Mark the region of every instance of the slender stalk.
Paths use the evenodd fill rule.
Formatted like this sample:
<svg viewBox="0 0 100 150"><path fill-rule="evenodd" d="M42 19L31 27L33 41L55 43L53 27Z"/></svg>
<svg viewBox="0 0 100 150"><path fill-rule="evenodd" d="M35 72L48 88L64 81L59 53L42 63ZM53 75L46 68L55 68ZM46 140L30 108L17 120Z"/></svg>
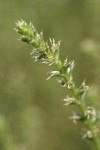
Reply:
<svg viewBox="0 0 100 150"><path fill-rule="evenodd" d="M32 55L32 59L33 57L35 61L42 61L40 62L50 65L48 66L55 65L56 70L52 71L49 73L49 77L46 79L52 79L50 78L56 77L61 86L67 88L67 91L69 91L64 99L65 103L65 105L75 105L80 108L80 112L76 112L72 117L69 117L74 121L79 121L84 124L85 128L86 128L84 133L83 134L83 138L85 138L89 140L93 143L94 143L95 147L96 150L100 150L100 145L98 141L100 140L98 136L98 130L96 126L96 123L99 119L98 113L94 107L92 106L88 106L86 103L86 92L88 91L89 87L85 85L85 81L83 81L83 82L79 88L76 88L76 86L73 80L73 74L72 76L73 69L75 65L74 61L68 62L67 58L66 60L65 58L64 62L61 61L59 56L60 50L60 42L56 43L54 39L49 39L48 42L45 42L43 38L43 34L42 32L38 33L37 31L32 24L33 23L27 24L25 21L21 20L22 21L18 21L16 25L17 26L15 30L19 33L21 34L20 40L28 43L32 45L33 46Z"/></svg>

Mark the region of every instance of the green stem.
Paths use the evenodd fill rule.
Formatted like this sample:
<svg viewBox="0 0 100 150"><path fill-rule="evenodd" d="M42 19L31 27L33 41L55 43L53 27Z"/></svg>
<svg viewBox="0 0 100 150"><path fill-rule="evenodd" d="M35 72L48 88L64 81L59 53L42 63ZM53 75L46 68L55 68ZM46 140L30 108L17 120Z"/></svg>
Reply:
<svg viewBox="0 0 100 150"><path fill-rule="evenodd" d="M98 139L100 139L95 137L93 140L93 142L96 148L96 150L100 150L100 143Z"/></svg>

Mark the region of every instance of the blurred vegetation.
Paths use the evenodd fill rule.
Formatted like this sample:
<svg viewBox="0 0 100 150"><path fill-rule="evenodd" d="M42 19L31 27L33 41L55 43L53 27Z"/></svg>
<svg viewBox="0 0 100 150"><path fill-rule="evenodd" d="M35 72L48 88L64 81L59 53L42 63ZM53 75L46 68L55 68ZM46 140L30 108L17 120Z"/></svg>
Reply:
<svg viewBox="0 0 100 150"><path fill-rule="evenodd" d="M87 150L94 149L92 145L86 141L81 140L81 135L80 128L81 124L77 125L73 125L71 121L67 119L72 112L73 111L63 106L62 96L63 98L65 95L65 91L57 85L57 83L53 80L49 82L45 81L46 73L48 70L46 66L34 64L30 57L31 48L27 44L23 44L15 39L19 38L18 37L13 29L15 26L15 22L21 18L27 21L32 21L34 25L40 30L43 29L45 36L45 40L49 37L54 37L57 41L60 40L62 41L62 47L61 55L62 59L68 56L68 59L72 60L74 59L76 63L74 74L77 85L80 85L84 78L86 79L86 83L91 86L94 87L88 95L92 103L97 106L98 109L100 109L100 93L100 81L99 77L100 71L100 41L100 2L97 0L75 0L46 0L48 1L42 0L6 0L0 0L0 34L1 32L0 41L0 70L0 117L0 150L34 150L32 149L40 150L63 150L67 149L72 150L80 150L85 149Z"/></svg>

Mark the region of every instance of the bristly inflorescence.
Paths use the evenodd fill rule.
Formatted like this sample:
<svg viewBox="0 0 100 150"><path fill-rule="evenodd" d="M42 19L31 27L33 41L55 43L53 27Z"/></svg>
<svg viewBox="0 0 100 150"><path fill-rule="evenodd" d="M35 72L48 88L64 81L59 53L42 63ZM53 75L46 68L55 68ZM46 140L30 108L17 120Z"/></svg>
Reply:
<svg viewBox="0 0 100 150"><path fill-rule="evenodd" d="M75 64L74 61L68 62L68 60L66 59L62 62L59 55L60 53L60 41L56 43L55 40L50 38L47 43L46 41L45 43L43 36L43 32L38 33L35 27L30 22L29 24L22 20L16 23L16 31L21 34L20 40L28 43L32 45L33 47L31 54L34 61L41 61L41 63L44 63L50 65L48 66L55 65L56 68L57 69L50 72L49 71L49 75L47 79L50 79L54 77L57 77L57 79L61 86L67 88L70 92L66 94L66 96L64 99L65 105L76 105L80 108L80 112L76 113L74 113L72 117L70 117L74 122L77 121L79 121L83 123L85 127L85 131L83 135L83 138L86 138L94 142L95 145L97 150L100 150L97 145L98 134L98 130L96 127L96 122L99 120L100 116L99 116L97 111L96 110L93 106L88 106L85 99L86 92L90 89L89 88L86 84L85 86L85 81L83 81L83 82L79 88L76 88L75 84L73 80L73 75L72 75Z"/></svg>

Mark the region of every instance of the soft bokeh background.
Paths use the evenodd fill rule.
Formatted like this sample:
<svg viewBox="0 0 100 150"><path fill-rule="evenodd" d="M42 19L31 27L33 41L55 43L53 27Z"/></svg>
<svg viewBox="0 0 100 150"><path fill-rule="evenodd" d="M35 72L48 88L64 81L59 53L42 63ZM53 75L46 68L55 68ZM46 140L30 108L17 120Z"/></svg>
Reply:
<svg viewBox="0 0 100 150"><path fill-rule="evenodd" d="M32 49L32 47L24 43L18 41L19 36L17 34L13 29L15 26L15 22L21 18L29 22L33 22L34 26L39 30L43 29L45 38L52 37L57 40L62 40L61 53L61 59L65 59L65 56L68 56L69 60L75 60L76 64L74 72L74 76L77 86L79 86L85 78L87 84L94 87L88 95L90 98L92 103L98 107L99 110L100 106L99 96L100 90L99 91L100 84L100 68L99 70L100 64L100 0L0 0L0 150L67 150L89 150L94 149L93 145L86 141L81 139L82 135L81 124L77 125L73 125L73 124L68 118L72 113L75 109L72 107L66 107L62 104L64 104L63 99L65 96L65 90L59 86L55 80L47 81L45 80L47 76L48 67L44 65L40 65L39 63L34 63L31 59L30 53Z"/></svg>

